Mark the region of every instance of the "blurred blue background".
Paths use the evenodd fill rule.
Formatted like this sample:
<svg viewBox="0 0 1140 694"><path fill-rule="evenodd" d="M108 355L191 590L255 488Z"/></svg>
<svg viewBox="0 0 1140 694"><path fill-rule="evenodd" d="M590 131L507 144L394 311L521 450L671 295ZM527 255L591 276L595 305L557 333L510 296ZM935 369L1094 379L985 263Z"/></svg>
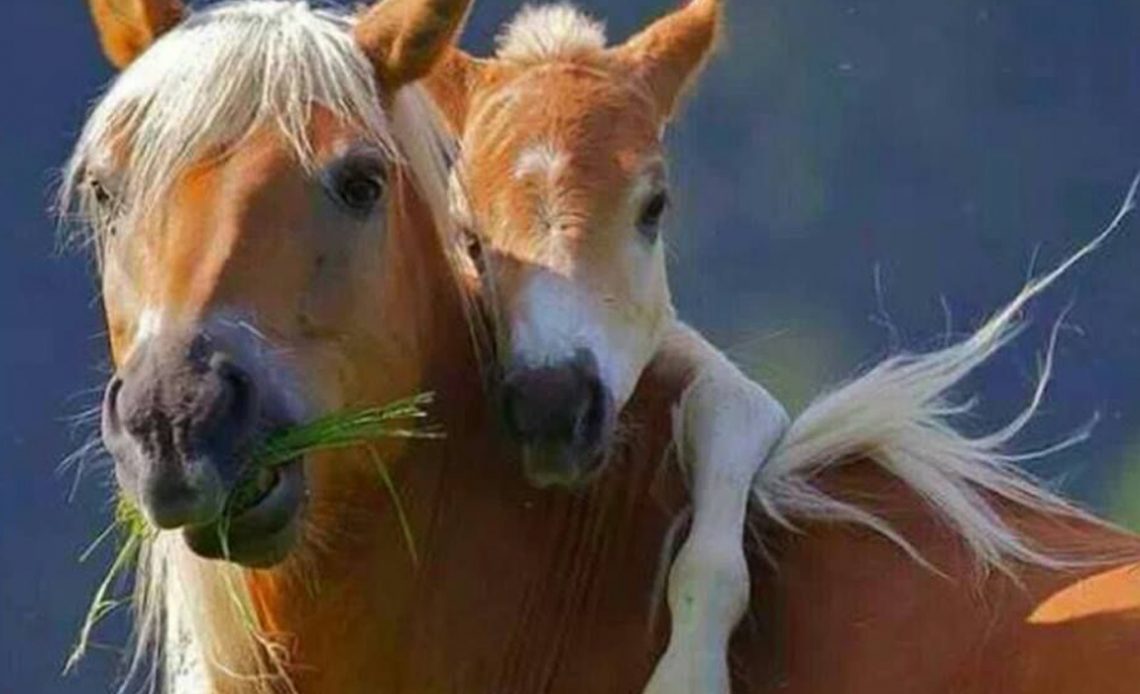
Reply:
<svg viewBox="0 0 1140 694"><path fill-rule="evenodd" d="M1140 161L1140 5L1130 0L956 0L730 0L728 43L670 135L678 209L670 224L675 293L684 317L704 330L794 408L892 349L931 347L970 328L1015 293L1030 268L1055 264L1113 216ZM112 75L97 49L83 2L7 2L0 54L0 210L0 448L0 692L102 692L110 688L118 660L113 648L96 650L71 678L59 674L106 556L80 566L76 557L108 520L106 473L87 475L69 503L72 475L57 473L57 464L84 439L70 430L69 418L97 401L95 389L105 376L106 353L95 283L87 258L56 253L49 190L92 101ZM969 385L983 395L980 410L967 424L983 430L1015 411L1028 398L1048 329L1071 304L1058 354L1058 372L1043 413L1024 443L1029 446L1055 440L1100 413L1093 441L1058 456L1038 468L1088 505L1140 525L1140 325L1140 221L1131 219L1120 236L1031 308L1032 329ZM581 5L608 19L612 37L619 39L674 4L673 0L582 1ZM515 1L479 0L466 38L469 48L485 53L496 27L519 7ZM122 642L121 623L99 634L108 644Z"/></svg>

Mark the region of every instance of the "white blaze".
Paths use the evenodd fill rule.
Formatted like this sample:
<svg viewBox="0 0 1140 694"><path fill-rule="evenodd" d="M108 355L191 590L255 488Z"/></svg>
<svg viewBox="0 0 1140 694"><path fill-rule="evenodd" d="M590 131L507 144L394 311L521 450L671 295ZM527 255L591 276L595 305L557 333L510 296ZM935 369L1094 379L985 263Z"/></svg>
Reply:
<svg viewBox="0 0 1140 694"><path fill-rule="evenodd" d="M520 289L511 328L512 356L520 366L537 367L561 364L573 358L581 350L587 351L597 360L600 377L620 407L628 400L658 337L656 331L632 320L629 315L578 286L571 280L545 270L538 270L531 275Z"/></svg>

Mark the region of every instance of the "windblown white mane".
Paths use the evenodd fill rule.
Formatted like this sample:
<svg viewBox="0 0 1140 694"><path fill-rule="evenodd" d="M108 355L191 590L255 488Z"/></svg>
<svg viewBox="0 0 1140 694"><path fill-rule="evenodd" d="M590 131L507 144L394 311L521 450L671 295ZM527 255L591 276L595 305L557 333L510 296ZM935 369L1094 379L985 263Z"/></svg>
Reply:
<svg viewBox="0 0 1140 694"><path fill-rule="evenodd" d="M319 104L410 170L418 191L431 210L438 234L450 234L447 192L446 136L429 101L418 86L404 88L395 95L386 114L377 91L374 70L351 36L352 16L332 9L316 9L303 0L231 0L194 13L152 46L115 81L93 110L65 171L60 197L61 210L83 225L80 234L100 251L112 230L127 234L146 213L159 208L181 175L210 156L218 156L264 126L274 127L291 143L300 166L315 165L308 129L313 106ZM145 690L190 694L210 691L211 672L242 680L243 690L252 694L291 690L281 668L285 655L258 631L242 568L227 563L202 560L191 553L177 532L162 532L143 543L135 578L135 647L121 692L137 684Z"/></svg>
<svg viewBox="0 0 1140 694"><path fill-rule="evenodd" d="M1055 327L1035 393L1027 407L1011 422L987 435L969 438L957 429L954 418L968 411L973 402L957 403L950 399L952 390L1019 333L1018 312L1083 258L1097 249L1135 208L1140 180L1137 176L1116 216L1099 235L1051 271L1030 281L1017 296L968 338L937 351L921 354L901 354L886 359L861 376L820 397L798 416L754 481L753 496L769 516L790 527L798 520L821 520L859 524L883 534L923 563L922 554L886 521L858 505L833 497L814 483L821 472L855 458L873 462L925 500L936 516L949 525L971 549L980 569L1010 570L1012 561L1054 568L1107 558L1082 551L1079 559L1057 555L1056 548L1035 547L1003 519L992 501L997 498L1042 512L1101 522L1050 491L1016 463L1050 454L1087 438L1088 427L1043 450L1021 454L1010 452L1010 444L1036 414L1050 376L1057 331Z"/></svg>
<svg viewBox="0 0 1140 694"><path fill-rule="evenodd" d="M605 25L589 17L569 3L536 6L528 5L521 10L496 39L498 58L523 63L534 63L565 59L596 53L604 49L606 45Z"/></svg>

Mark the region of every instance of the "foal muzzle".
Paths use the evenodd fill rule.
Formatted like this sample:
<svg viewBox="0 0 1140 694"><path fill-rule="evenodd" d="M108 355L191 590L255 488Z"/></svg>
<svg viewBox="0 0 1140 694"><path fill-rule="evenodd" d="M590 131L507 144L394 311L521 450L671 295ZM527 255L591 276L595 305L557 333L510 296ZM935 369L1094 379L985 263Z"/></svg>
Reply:
<svg viewBox="0 0 1140 694"><path fill-rule="evenodd" d="M600 377L596 360L590 351L581 350L571 359L555 365L509 368L503 378L501 394L502 414L508 433L523 446L524 471L529 481L539 487L559 486L570 487L584 483L603 465L615 428L615 409L612 395Z"/></svg>

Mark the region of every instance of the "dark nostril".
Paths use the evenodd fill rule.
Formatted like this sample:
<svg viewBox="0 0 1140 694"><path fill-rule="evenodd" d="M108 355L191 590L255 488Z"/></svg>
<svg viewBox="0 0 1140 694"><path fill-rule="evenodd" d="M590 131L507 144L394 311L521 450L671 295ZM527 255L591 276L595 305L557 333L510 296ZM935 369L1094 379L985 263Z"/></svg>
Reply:
<svg viewBox="0 0 1140 694"><path fill-rule="evenodd" d="M501 395L501 402L503 417L509 435L516 438L521 438L525 436L524 427L521 416L521 392L513 379L509 379L503 384Z"/></svg>
<svg viewBox="0 0 1140 694"><path fill-rule="evenodd" d="M190 362L198 366L202 366L208 363L212 365L213 360L217 356L213 349L209 335L203 332L199 332L194 335L187 346L187 356Z"/></svg>
<svg viewBox="0 0 1140 694"><path fill-rule="evenodd" d="M229 397L229 413L235 417L238 422L251 423L255 419L257 406L254 382L248 373L227 356L216 353L211 359L210 365L224 385Z"/></svg>
<svg viewBox="0 0 1140 694"><path fill-rule="evenodd" d="M524 368L510 373L504 380L501 393L501 411L508 434L523 442L571 443L577 446L594 447L606 437L611 414L610 397L597 371L596 361L588 354L555 367Z"/></svg>
<svg viewBox="0 0 1140 694"><path fill-rule="evenodd" d="M599 367L597 360L592 351L584 349L579 349L575 352L572 364L574 369L583 377L591 381L600 381Z"/></svg>
<svg viewBox="0 0 1140 694"><path fill-rule="evenodd" d="M596 443L602 438L608 416L609 400L605 387L599 378L595 377L587 379L587 391L584 405L575 424L575 440L579 442L587 442Z"/></svg>

